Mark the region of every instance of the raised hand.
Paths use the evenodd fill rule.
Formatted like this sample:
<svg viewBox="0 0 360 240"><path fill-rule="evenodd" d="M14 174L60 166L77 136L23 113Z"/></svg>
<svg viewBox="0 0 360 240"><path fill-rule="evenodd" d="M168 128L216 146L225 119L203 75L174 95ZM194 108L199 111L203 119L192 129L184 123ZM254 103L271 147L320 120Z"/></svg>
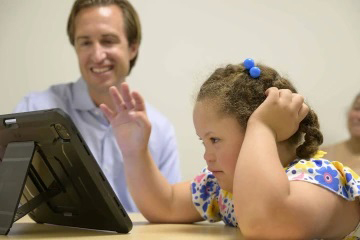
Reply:
<svg viewBox="0 0 360 240"><path fill-rule="evenodd" d="M263 103L256 109L250 117L249 122L259 122L265 125L271 129L275 135L277 142L283 141L287 139L293 135L297 130L301 121L305 118L309 111L308 106L304 102L304 98L300 95L292 92L288 89L278 89L274 87L270 87L265 93L267 97Z"/></svg>
<svg viewBox="0 0 360 240"><path fill-rule="evenodd" d="M100 107L102 111L109 121L112 127L118 144L124 156L137 154L147 150L148 143L151 130L151 125L147 117L144 100L140 94L136 92L131 92L127 83L122 83L120 87L121 95L117 88L113 86L109 90L113 103L113 109L111 109L105 104L101 104Z"/></svg>

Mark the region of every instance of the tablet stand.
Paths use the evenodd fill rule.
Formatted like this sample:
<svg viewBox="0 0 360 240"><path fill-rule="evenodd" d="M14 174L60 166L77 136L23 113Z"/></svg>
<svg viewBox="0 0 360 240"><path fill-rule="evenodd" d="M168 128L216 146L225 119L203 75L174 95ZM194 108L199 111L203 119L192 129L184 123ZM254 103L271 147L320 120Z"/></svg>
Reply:
<svg viewBox="0 0 360 240"><path fill-rule="evenodd" d="M7 145L3 159L0 163L0 234L3 235L7 235L13 223L33 210L43 203L47 201L61 192L61 189L57 183L56 178L52 173L53 178L50 185L47 187L33 163L34 158L40 156L51 172L51 168L47 163L33 141L27 142L12 142ZM33 185L36 187L39 193L37 196L25 196L24 192L25 182L31 180ZM19 207L20 200L23 196L26 202Z"/></svg>

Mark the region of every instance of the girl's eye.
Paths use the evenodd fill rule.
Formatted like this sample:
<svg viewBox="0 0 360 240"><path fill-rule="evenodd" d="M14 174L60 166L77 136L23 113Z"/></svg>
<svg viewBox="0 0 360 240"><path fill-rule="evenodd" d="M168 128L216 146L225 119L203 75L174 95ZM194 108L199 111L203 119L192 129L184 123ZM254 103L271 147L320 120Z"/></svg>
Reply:
<svg viewBox="0 0 360 240"><path fill-rule="evenodd" d="M210 138L210 140L212 143L216 143L221 139L215 138Z"/></svg>

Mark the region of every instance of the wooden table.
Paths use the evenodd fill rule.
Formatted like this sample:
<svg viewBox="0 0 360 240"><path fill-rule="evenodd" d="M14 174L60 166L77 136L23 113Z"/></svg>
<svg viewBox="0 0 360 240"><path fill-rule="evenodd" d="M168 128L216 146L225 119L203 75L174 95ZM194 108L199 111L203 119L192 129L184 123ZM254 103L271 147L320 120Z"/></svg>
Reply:
<svg viewBox="0 0 360 240"><path fill-rule="evenodd" d="M133 229L127 234L121 234L110 232L75 228L45 224L38 224L34 222L27 216L26 216L14 223L7 236L1 235L0 239L53 239L57 240L74 239L81 239L85 240L90 239L116 239L127 240L131 239L142 240L163 240L183 240L192 239L201 240L214 239L229 240L242 239L240 231L238 228L230 227L225 226L223 223L214 223L202 222L194 224L150 224L141 214L133 213L129 215L133 222Z"/></svg>

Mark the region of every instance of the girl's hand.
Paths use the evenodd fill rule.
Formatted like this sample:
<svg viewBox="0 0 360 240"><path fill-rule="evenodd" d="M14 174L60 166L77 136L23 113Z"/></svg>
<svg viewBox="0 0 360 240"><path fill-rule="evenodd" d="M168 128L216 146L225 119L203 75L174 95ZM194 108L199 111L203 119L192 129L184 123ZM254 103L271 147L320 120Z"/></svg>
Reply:
<svg viewBox="0 0 360 240"><path fill-rule="evenodd" d="M251 123L259 123L263 124L271 129L275 136L277 142L286 140L292 136L297 130L301 121L305 118L309 111L308 106L304 102L304 98L300 95L292 92L288 89L280 89L273 87L267 89L265 93L267 97L263 103L256 109L250 117L248 124Z"/></svg>
<svg viewBox="0 0 360 240"><path fill-rule="evenodd" d="M136 92L131 92L127 83L122 83L120 88L121 95L115 86L109 88L109 92L112 98L113 104L113 110L109 108L106 104L101 104L100 107L102 111L112 126L117 142L124 156L129 155L133 155L147 150L147 148L151 130L151 124L147 117L144 100L140 94Z"/></svg>

